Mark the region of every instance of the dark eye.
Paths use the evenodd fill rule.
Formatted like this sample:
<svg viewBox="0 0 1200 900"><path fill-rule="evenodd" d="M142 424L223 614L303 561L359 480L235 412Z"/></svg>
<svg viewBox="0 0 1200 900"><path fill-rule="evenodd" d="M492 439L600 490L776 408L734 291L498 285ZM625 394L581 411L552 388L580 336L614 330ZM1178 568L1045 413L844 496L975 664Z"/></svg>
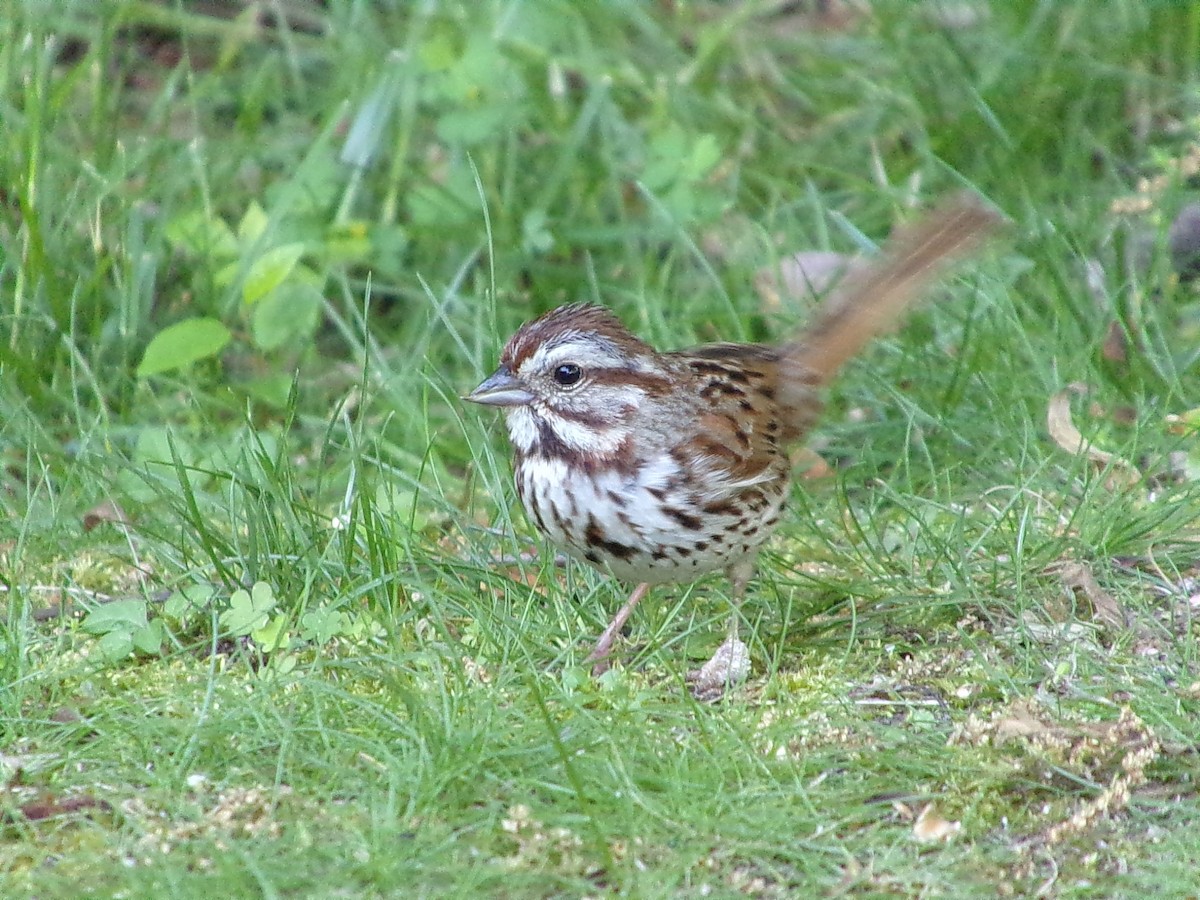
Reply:
<svg viewBox="0 0 1200 900"><path fill-rule="evenodd" d="M553 377L557 384L565 387L574 385L582 378L582 370L578 365L569 363L560 365L553 371Z"/></svg>

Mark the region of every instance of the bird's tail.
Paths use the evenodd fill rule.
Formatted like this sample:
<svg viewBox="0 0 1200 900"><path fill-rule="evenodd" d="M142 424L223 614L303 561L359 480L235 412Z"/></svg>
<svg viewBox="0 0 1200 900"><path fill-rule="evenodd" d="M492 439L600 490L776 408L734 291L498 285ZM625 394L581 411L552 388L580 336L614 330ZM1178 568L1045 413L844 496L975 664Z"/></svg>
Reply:
<svg viewBox="0 0 1200 900"><path fill-rule="evenodd" d="M826 299L811 322L794 337L781 345L779 386L781 407L803 413L813 401L813 392L825 386L849 359L856 355L871 339L888 330L914 301L919 298L946 269L978 248L1005 220L974 195L963 193L951 198L914 223L900 227L886 243L881 256L862 267L850 271Z"/></svg>

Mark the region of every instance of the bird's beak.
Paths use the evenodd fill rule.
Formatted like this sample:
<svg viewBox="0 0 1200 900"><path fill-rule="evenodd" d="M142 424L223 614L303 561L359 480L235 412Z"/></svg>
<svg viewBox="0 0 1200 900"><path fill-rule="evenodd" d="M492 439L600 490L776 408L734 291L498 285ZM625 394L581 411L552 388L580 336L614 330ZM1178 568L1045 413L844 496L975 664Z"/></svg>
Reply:
<svg viewBox="0 0 1200 900"><path fill-rule="evenodd" d="M534 397L506 365L501 365L495 372L480 384L469 394L462 399L484 405L500 407L513 407L526 405L532 402Z"/></svg>

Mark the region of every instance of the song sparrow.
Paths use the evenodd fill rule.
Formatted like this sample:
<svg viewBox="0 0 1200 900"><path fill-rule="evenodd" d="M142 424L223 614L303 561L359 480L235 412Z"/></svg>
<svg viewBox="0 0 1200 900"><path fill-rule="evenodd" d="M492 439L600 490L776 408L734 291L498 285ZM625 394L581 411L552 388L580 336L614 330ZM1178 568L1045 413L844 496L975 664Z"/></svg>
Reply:
<svg viewBox="0 0 1200 900"><path fill-rule="evenodd" d="M522 326L505 345L498 369L464 399L504 409L513 450L516 487L526 511L540 532L566 553L638 586L601 636L589 658L601 671L618 633L651 584L687 581L717 569L727 572L736 604L754 572L756 553L777 526L790 486L789 446L803 438L823 408L822 387L867 341L887 328L948 264L966 254L996 227L1001 218L973 197L961 196L893 236L880 259L849 274L824 302L808 327L780 345L719 343L674 352L659 352L630 332L604 307L582 304L560 307ZM688 677L695 695L712 699L749 672L749 653L737 635L738 612L734 609L727 639L708 664Z"/></svg>

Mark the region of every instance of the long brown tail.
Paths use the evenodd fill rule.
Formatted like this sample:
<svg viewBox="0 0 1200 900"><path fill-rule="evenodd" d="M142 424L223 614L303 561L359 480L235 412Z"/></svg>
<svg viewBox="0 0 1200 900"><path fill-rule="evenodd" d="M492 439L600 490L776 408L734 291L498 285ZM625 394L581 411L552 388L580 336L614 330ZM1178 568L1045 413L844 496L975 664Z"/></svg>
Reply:
<svg viewBox="0 0 1200 900"><path fill-rule="evenodd" d="M964 193L950 199L916 222L899 228L887 242L881 257L847 275L823 304L812 321L800 334L781 345L779 390L782 409L798 412L797 419L806 419L805 411L814 403L814 392L828 383L836 373L872 339L890 328L913 301L920 297L947 268L973 251L1005 221L974 195Z"/></svg>

